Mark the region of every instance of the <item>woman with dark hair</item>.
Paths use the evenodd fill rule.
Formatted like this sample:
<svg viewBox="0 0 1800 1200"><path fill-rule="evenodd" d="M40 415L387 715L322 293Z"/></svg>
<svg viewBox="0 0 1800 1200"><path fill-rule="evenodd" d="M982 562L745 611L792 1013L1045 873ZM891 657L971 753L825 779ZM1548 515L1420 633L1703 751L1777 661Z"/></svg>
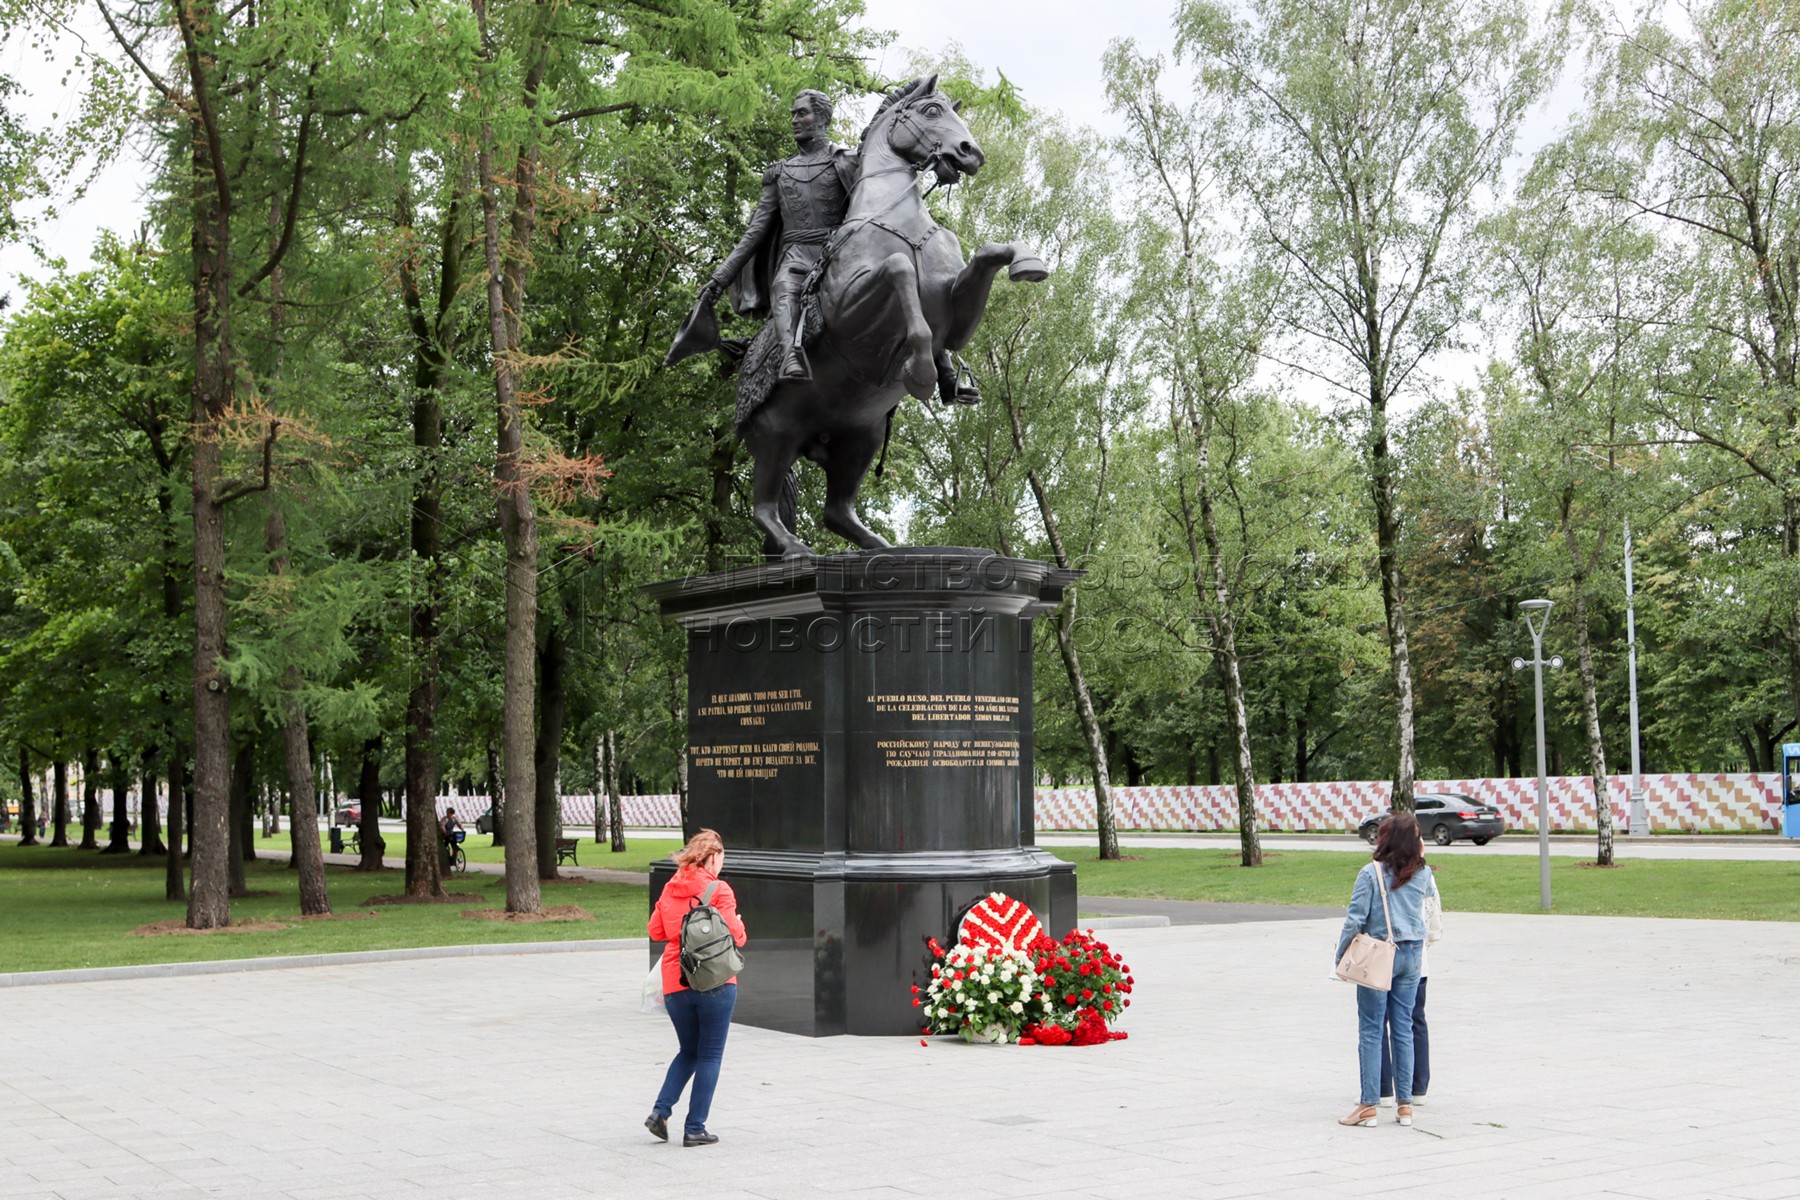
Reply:
<svg viewBox="0 0 1800 1200"><path fill-rule="evenodd" d="M690 1078L693 1083L682 1143L684 1147L708 1146L720 1140L706 1128L738 989L736 976L706 992L690 988L680 962L682 923L690 907L709 903L719 914L738 947L746 944L746 933L731 886L720 879L725 853L718 833L701 828L673 858L677 870L662 890L647 925L650 939L666 943L661 960L665 1008L677 1034L679 1049L669 1064L664 1083L644 1124L655 1137L668 1141L667 1121Z"/></svg>
<svg viewBox="0 0 1800 1200"><path fill-rule="evenodd" d="M1377 1123L1383 1035L1391 1027L1398 1124L1409 1127L1413 1121L1412 1088L1414 1065L1412 1014L1420 977L1421 957L1426 934L1424 902L1434 889L1431 870L1425 863L1419 825L1411 813L1397 813L1384 820L1378 829L1372 862L1359 871L1333 962L1339 961L1358 932L1396 942L1392 991L1357 986L1360 1104L1339 1122L1344 1125L1374 1127Z"/></svg>

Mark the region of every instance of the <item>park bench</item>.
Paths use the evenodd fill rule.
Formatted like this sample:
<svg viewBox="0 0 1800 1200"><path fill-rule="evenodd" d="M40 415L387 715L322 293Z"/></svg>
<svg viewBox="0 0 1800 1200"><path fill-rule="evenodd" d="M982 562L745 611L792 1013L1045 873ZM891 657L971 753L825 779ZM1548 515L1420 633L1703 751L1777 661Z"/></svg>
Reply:
<svg viewBox="0 0 1800 1200"><path fill-rule="evenodd" d="M557 838L556 843L556 861L559 865L566 861L580 865L577 857L578 839L570 838Z"/></svg>

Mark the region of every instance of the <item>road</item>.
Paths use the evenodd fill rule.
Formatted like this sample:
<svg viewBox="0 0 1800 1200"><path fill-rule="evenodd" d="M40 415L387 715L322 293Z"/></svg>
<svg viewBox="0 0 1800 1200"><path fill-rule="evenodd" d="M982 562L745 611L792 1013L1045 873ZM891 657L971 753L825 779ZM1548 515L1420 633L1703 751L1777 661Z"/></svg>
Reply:
<svg viewBox="0 0 1800 1200"><path fill-rule="evenodd" d="M1621 835L1615 838L1614 848L1616 860L1784 861L1800 863L1800 842L1769 835L1663 836L1635 840ZM1482 848L1462 841L1447 847L1427 845L1427 856L1536 856L1539 852L1536 834L1523 832L1506 834ZM1367 844L1351 834L1266 834L1261 838L1265 851L1367 851ZM1136 848L1238 848L1237 834L1120 833L1120 844ZM1552 857L1592 857L1596 852L1596 837L1589 835L1552 835L1549 848ZM1039 833L1037 844L1049 847L1096 845L1096 834Z"/></svg>

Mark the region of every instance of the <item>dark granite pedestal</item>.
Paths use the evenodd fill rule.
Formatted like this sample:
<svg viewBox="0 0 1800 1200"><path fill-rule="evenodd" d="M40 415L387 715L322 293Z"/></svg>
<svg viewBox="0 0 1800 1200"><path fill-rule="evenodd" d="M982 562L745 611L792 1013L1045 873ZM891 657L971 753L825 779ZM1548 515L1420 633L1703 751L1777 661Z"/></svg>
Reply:
<svg viewBox="0 0 1800 1200"><path fill-rule="evenodd" d="M726 871L751 934L735 1019L753 1025L813 1036L915 1034L921 1023L908 986L929 978L929 937L948 942L963 911L991 890L1028 902L1049 932L1060 937L1076 920L1075 870L1034 845L1031 620L1054 607L1079 573L968 548L921 547L773 564L653 584L644 589L689 632L689 829L714 828L726 845ZM674 869L665 860L650 870L653 897Z"/></svg>

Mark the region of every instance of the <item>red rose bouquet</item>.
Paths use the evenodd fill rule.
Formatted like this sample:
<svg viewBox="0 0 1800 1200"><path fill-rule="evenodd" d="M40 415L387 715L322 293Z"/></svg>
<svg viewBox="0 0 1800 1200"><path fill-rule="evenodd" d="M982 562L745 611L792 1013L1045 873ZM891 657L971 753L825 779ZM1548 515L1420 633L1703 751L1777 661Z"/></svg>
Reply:
<svg viewBox="0 0 1800 1200"><path fill-rule="evenodd" d="M1116 1020L1130 1004L1135 981L1128 965L1090 932L1074 930L1059 943L1043 935L1027 947L1053 1014L1043 1025L1056 1025L1070 1032L1076 1045L1094 1044L1121 1036L1108 1034L1105 1027ZM1057 1040L1033 1036L1038 1044L1062 1044Z"/></svg>

